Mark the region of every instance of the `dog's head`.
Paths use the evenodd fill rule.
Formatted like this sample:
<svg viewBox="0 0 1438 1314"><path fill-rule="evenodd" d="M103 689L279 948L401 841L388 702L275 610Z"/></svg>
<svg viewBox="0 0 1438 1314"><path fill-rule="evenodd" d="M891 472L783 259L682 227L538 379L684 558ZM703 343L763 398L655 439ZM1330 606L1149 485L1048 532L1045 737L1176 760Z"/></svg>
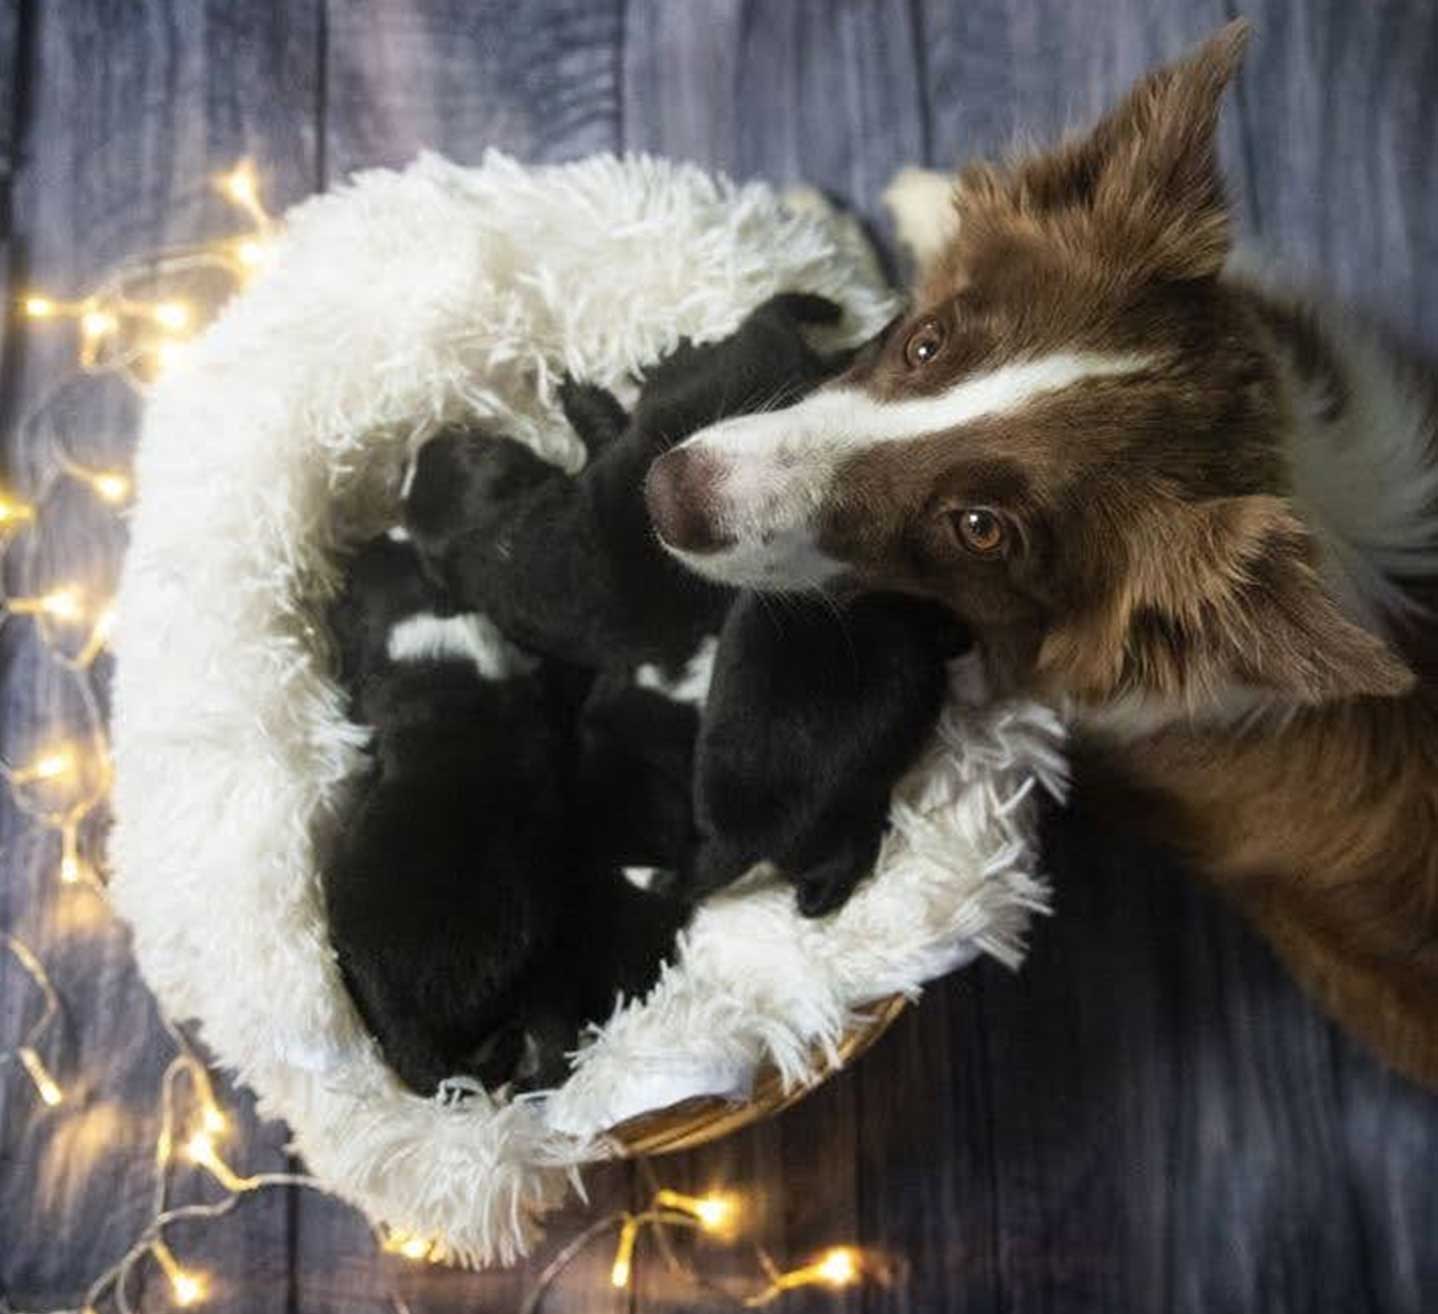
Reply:
<svg viewBox="0 0 1438 1314"><path fill-rule="evenodd" d="M1378 640L1347 620L1319 584L1315 544L1288 506L1283 434L1291 419L1286 392L1248 295L1218 278L1230 249L1230 220L1215 156L1220 99L1245 47L1246 27L1232 24L1183 61L1149 75L1088 135L1008 166L972 165L957 177L953 239L921 271L912 311L889 326L842 377L790 409L713 424L653 465L649 499L661 540L693 569L713 579L761 590L856 584L906 590L947 602L1020 685L1098 702L1129 693L1183 700L1235 686L1283 690L1303 700L1402 691L1412 677Z"/></svg>

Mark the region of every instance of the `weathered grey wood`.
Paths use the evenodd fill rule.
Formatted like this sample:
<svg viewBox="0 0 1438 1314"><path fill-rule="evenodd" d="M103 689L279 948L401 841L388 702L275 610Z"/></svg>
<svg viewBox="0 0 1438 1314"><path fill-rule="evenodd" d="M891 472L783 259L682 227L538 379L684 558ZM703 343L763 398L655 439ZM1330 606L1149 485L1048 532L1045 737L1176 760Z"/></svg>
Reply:
<svg viewBox="0 0 1438 1314"><path fill-rule="evenodd" d="M25 3L26 65L4 82L5 99L22 83L28 90L8 139L14 144L13 232L7 257L14 286L76 296L117 259L236 228L238 218L213 192L210 176L252 148L261 158L269 194L278 202L304 194L315 175L312 131L308 162L292 128L312 114L317 28L302 9L144 0L118 6L93 0L55 5ZM52 1061L68 1098L56 1111L42 1110L24 1078L7 1069L1 1080L0 1283L21 1308L73 1305L90 1279L121 1254L148 1221L159 1077L173 1051L135 970L126 934L89 893L58 886L56 841L0 803L0 924L22 932L46 961L66 1004L65 1022ZM119 386L103 382L68 390L49 405L40 425L17 430L13 426L69 366L75 345L68 325L31 325L5 342L6 461L21 493L31 494L44 477L55 432L80 460L99 463L123 457L134 435L134 402ZM212 1307L220 1311L285 1308L292 1290L283 1193L256 1196L224 1223L175 1231L176 1255L214 1277ZM40 529L14 545L7 561L11 586L27 590L78 577L98 595L107 590L123 534L84 490L70 484L45 503ZM5 632L3 747L20 759L78 722L79 709L26 621L16 621ZM226 1152L248 1172L284 1166L282 1127L258 1127L235 1098L236 1130ZM0 1047L14 1042L23 984L8 961L0 966ZM188 1167L177 1177L176 1200L214 1196L214 1185ZM164 1284L148 1266L142 1275L148 1309L166 1305ZM307 44L311 73L301 80Z"/></svg>
<svg viewBox="0 0 1438 1314"><path fill-rule="evenodd" d="M629 0L625 11L624 138L626 147L693 159L741 178L760 177L777 184L803 181L839 196L869 222L882 223L877 197L898 164L920 159L926 151L922 112L922 54L910 6L890 0L862 0L840 4L819 0L758 4L713 0L678 7L660 0Z"/></svg>
<svg viewBox="0 0 1438 1314"><path fill-rule="evenodd" d="M872 1314L941 1309L957 1314L1002 1308L1000 1297L992 1099L988 1050L981 1009L984 973L977 969L934 984L856 1069L860 1108L858 1144L862 1241L887 1265L886 1279L869 1293L864 1308Z"/></svg>
<svg viewBox="0 0 1438 1314"><path fill-rule="evenodd" d="M1434 88L1438 85L1438 11L1431 5L1388 0L1362 5L1285 3L1281 0L1259 0L1244 7L1257 27L1243 114L1256 161L1258 228L1265 248L1337 295L1375 311L1434 350L1438 348L1438 309L1433 292L1433 272L1438 266L1438 134L1435 130Z"/></svg>
<svg viewBox="0 0 1438 1314"><path fill-rule="evenodd" d="M1154 5L1137 0L1109 0L1100 8L1043 0L1020 4L1010 0L978 0L958 6L943 0L918 0L921 49L924 53L931 163L943 168L973 157L999 155L1025 140L1043 141L1092 123L1147 69L1177 57L1228 19L1222 0ZM1224 113L1221 146L1237 191L1242 195L1247 164L1236 111L1232 105Z"/></svg>
<svg viewBox="0 0 1438 1314"><path fill-rule="evenodd" d="M328 4L327 151L329 175L334 180L359 167L405 165L421 150L433 148L463 163L477 163L485 148L498 147L532 161L558 161L617 146L618 103L615 72L620 26L619 0L547 0L542 4L516 4L494 0L345 0Z"/></svg>
<svg viewBox="0 0 1438 1314"><path fill-rule="evenodd" d="M16 119L20 101L19 70L21 28L21 0L0 0L0 186L7 182L13 170L14 136ZM4 225L0 222L0 232L4 232Z"/></svg>
<svg viewBox="0 0 1438 1314"><path fill-rule="evenodd" d="M5 343L12 330L11 264L13 255L11 236L11 185L14 167L15 126L22 100L22 85L19 77L21 56L21 0L0 0L0 304L6 308L6 313L0 315L0 369L3 369ZM0 418L4 415L3 394L9 391L4 373L0 373Z"/></svg>
<svg viewBox="0 0 1438 1314"><path fill-rule="evenodd" d="M836 1300L826 1291L794 1293L785 1310L1280 1311L1403 1314L1427 1309L1438 1286L1438 1111L1433 1100L1385 1074L1316 1016L1251 934L1165 863L1074 824L1058 832L1057 917L1035 930L1033 956L1018 978L986 965L936 987L860 1065L788 1115L715 1147L654 1163L660 1180L696 1192L724 1185L740 1192L751 1230L784 1264L850 1239L896 1261L896 1281ZM1100 113L1145 66L1176 54L1226 17L1226 2L1073 5L1054 0L692 0L539 0L521 5L453 0L0 1L0 158L19 159L14 226L0 269L69 294L117 257L230 225L206 174L253 152L277 205L364 164L400 164L425 145L472 162L492 144L537 161L626 146L684 156L746 176L816 182L876 218L878 195L894 166L1003 148L1020 127L1043 133ZM1434 345L1438 176L1431 89L1438 84L1438 10L1424 3L1254 2L1255 48L1224 122L1223 147L1247 229ZM82 1280L125 1244L145 1210L152 1087L167 1054L119 933L103 918L77 925L89 896L54 887L55 847L0 800L0 925L17 926L42 949L72 1010L55 1061L62 1082L81 1074L72 1107L43 1113L23 1077L0 1073L0 1282L24 1303L72 1302ZM622 1164L593 1174L594 1211L568 1210L535 1261L511 1274L474 1275L376 1260L353 1212L308 1198L255 1200L212 1233L175 1234L181 1256L220 1278L210 1309L381 1310L390 1273L418 1311L511 1310L538 1265L595 1213L648 1199L648 1188ZM27 629L0 631L0 749L23 753L53 717L75 714ZM609 1241L602 1241L557 1284L546 1310L718 1310L642 1253L632 1301L608 1287ZM118 545L113 528L80 496L56 504L56 533L9 563L24 586L77 569L98 577ZM65 359L64 332L31 327L0 355L0 415L13 419ZM95 457L123 452L131 402L103 389L60 407L66 430ZM0 959L0 1048L20 1033L26 994L11 965ZM278 1166L282 1130L241 1117L245 1166ZM702 1271L737 1281L751 1270L747 1251L704 1245ZM34 439L3 453L22 485L40 469ZM28 107L5 135L10 94L27 80ZM151 1282L145 1307L167 1309L163 1283ZM30 49L15 44L22 10L34 32Z"/></svg>

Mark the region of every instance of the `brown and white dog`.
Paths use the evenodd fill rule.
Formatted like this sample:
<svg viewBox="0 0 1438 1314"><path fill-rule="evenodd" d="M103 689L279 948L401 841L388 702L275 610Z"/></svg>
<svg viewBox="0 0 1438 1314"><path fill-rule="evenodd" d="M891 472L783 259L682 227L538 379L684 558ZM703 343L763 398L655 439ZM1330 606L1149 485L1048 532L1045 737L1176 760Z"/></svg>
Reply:
<svg viewBox="0 0 1438 1314"><path fill-rule="evenodd" d="M1438 621L1438 394L1432 379L1351 325L1230 271L1230 215L1215 155L1218 109L1248 36L1243 23L1228 25L1188 58L1149 75L1090 134L1006 166L975 164L958 174L950 212L928 226L945 234L922 269L911 310L834 382L790 409L724 421L698 433L652 466L647 491L654 524L672 553L706 578L762 590L872 586L939 598L972 627L996 683L1067 708L1080 745L1145 801L1130 814L1154 822L1241 905L1326 1008L1404 1072L1438 1086Z"/></svg>

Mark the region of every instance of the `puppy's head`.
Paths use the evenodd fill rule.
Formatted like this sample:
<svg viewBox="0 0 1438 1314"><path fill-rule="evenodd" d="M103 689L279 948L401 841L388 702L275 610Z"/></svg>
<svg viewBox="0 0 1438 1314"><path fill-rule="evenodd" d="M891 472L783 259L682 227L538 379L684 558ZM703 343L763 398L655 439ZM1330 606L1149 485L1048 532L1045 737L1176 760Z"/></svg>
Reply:
<svg viewBox="0 0 1438 1314"><path fill-rule="evenodd" d="M343 590L328 614L329 625L338 649L341 681L352 688L385 662L390 630L410 616L443 612L445 600L425 574L413 545L383 535L365 543L346 564Z"/></svg>
<svg viewBox="0 0 1438 1314"><path fill-rule="evenodd" d="M513 511L514 499L556 475L556 468L535 455L528 447L505 436L469 429L448 429L436 435L419 450L405 508L406 528L424 557L440 556L457 535L485 530Z"/></svg>
<svg viewBox="0 0 1438 1314"><path fill-rule="evenodd" d="M1230 248L1230 220L1215 156L1220 99L1246 44L1246 27L1233 23L1184 60L1149 75L1088 135L1008 166L972 165L956 180L954 237L921 272L912 312L891 324L841 378L788 410L716 423L654 463L647 486L652 518L665 546L698 573L735 585L776 590L855 583L934 596L952 608L1021 685L1097 701L1128 693L1184 698L1234 685L1280 688L1304 699L1401 691L1412 677L1379 641L1346 620L1318 584L1315 543L1290 511L1282 437L1291 418L1282 384L1248 295L1218 279Z"/></svg>

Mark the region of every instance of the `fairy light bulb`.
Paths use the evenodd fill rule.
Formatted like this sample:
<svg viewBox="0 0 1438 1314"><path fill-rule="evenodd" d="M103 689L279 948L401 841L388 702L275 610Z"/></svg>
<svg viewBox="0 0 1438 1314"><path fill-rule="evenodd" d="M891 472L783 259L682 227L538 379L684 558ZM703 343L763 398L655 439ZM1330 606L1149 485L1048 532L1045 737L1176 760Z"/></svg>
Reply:
<svg viewBox="0 0 1438 1314"><path fill-rule="evenodd" d="M18 599L12 601L10 609L21 612L39 612L53 619L65 622L78 620L83 612L83 596L77 587L65 586L47 593L34 602Z"/></svg>
<svg viewBox="0 0 1438 1314"><path fill-rule="evenodd" d="M59 872L62 883L76 885L82 880L85 874L78 850L78 835L76 827L72 824L65 827L62 833L62 854Z"/></svg>
<svg viewBox="0 0 1438 1314"><path fill-rule="evenodd" d="M419 1261L431 1257L437 1249L436 1243L418 1234L401 1229L390 1229L385 1236L382 1248L388 1253L397 1254L411 1261Z"/></svg>
<svg viewBox="0 0 1438 1314"><path fill-rule="evenodd" d="M254 203L257 198L256 189L256 181L252 162L244 159L228 173L221 176L219 185L222 192L237 205L244 206Z"/></svg>
<svg viewBox="0 0 1438 1314"><path fill-rule="evenodd" d="M171 1285L172 1296L176 1304L187 1308L201 1302L207 1294L208 1282L202 1274L182 1268L166 1243L161 1239L156 1239L149 1249Z"/></svg>
<svg viewBox="0 0 1438 1314"><path fill-rule="evenodd" d="M33 509L27 505L0 492L0 529L33 519Z"/></svg>
<svg viewBox="0 0 1438 1314"><path fill-rule="evenodd" d="M852 1247L843 1246L829 1249L815 1262L790 1271L774 1274L768 1287L755 1295L745 1299L743 1303L748 1308L766 1307L777 1300L786 1292L799 1287L822 1284L838 1289L851 1285L861 1277L863 1270L860 1252Z"/></svg>
<svg viewBox="0 0 1438 1314"><path fill-rule="evenodd" d="M817 1275L825 1282L836 1287L842 1287L853 1283L859 1275L860 1269L857 1256L853 1249L848 1247L837 1247L829 1250L815 1267Z"/></svg>
<svg viewBox="0 0 1438 1314"><path fill-rule="evenodd" d="M214 1104L207 1104L202 1113L202 1123L206 1132L213 1136L219 1136L224 1134L228 1128L228 1123L223 1113Z"/></svg>
<svg viewBox="0 0 1438 1314"><path fill-rule="evenodd" d="M32 770L34 779L41 780L52 780L67 774L72 770L72 758L68 750L47 756L39 761Z"/></svg>
<svg viewBox="0 0 1438 1314"><path fill-rule="evenodd" d="M238 243L235 248L235 254L241 265L251 270L257 268L267 260L268 254L266 245L258 240L247 239Z"/></svg>
<svg viewBox="0 0 1438 1314"><path fill-rule="evenodd" d="M204 1279L198 1275L184 1270L180 1270L170 1277L175 1304L185 1307L190 1307L202 1302L206 1293L206 1285Z"/></svg>
<svg viewBox="0 0 1438 1314"><path fill-rule="evenodd" d="M10 598L6 605L11 613L19 615L43 615L60 621L73 621L79 619L83 612L83 596L77 587L65 586L38 597Z"/></svg>
<svg viewBox="0 0 1438 1314"><path fill-rule="evenodd" d="M220 190L230 202L247 213L261 230L269 227L271 220L259 197L257 176L252 160L243 160L230 171L216 179Z"/></svg>
<svg viewBox="0 0 1438 1314"><path fill-rule="evenodd" d="M623 1289L629 1286L632 1275L633 1257L638 1233L639 1223L638 1219L631 1215L626 1217L622 1226L610 1277L612 1286L616 1289Z"/></svg>
<svg viewBox="0 0 1438 1314"><path fill-rule="evenodd" d="M209 1132L203 1130L192 1134L183 1147L184 1154L193 1163L209 1172L225 1189L235 1193L242 1193L255 1189L256 1179L238 1176L219 1155Z"/></svg>
<svg viewBox="0 0 1438 1314"><path fill-rule="evenodd" d="M171 331L183 330L191 322L191 311L183 302L171 300L157 303L151 310L151 314L156 323Z"/></svg>
<svg viewBox="0 0 1438 1314"><path fill-rule="evenodd" d="M80 318L82 331L86 337L93 340L102 338L114 332L118 327L118 320L111 312L93 309L83 313Z"/></svg>
<svg viewBox="0 0 1438 1314"><path fill-rule="evenodd" d="M125 476L115 472L103 472L95 476L93 486L98 495L105 501L111 504L123 502L130 494L130 480Z"/></svg>
<svg viewBox="0 0 1438 1314"><path fill-rule="evenodd" d="M28 1046L23 1046L14 1051L32 1081L41 1100L49 1107L59 1106L63 1099L63 1092L46 1067L35 1050Z"/></svg>
<svg viewBox="0 0 1438 1314"><path fill-rule="evenodd" d="M11 782L22 785L39 782L51 782L72 774L75 768L75 759L73 751L66 746L48 752L28 766L11 773Z"/></svg>
<svg viewBox="0 0 1438 1314"><path fill-rule="evenodd" d="M27 317L35 319L42 319L51 318L59 313L60 308L54 300L48 297L39 295L32 295L23 299L21 305Z"/></svg>
<svg viewBox="0 0 1438 1314"><path fill-rule="evenodd" d="M658 1191L653 1199L656 1208L677 1210L694 1218L705 1231L715 1232L724 1230L732 1223L735 1212L735 1202L728 1196L717 1194L695 1197L665 1188Z"/></svg>
<svg viewBox="0 0 1438 1314"><path fill-rule="evenodd" d="M709 1196L698 1201L695 1208L695 1215L706 1230L713 1231L721 1230L730 1222L733 1211L732 1203L726 1199L715 1196Z"/></svg>

